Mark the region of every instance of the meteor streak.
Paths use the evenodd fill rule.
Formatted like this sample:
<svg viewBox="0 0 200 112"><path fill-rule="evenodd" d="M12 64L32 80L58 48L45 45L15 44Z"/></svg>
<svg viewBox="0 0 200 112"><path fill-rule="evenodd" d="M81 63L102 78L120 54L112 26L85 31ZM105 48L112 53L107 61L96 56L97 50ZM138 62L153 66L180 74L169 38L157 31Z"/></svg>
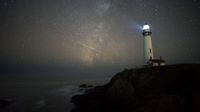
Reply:
<svg viewBox="0 0 200 112"><path fill-rule="evenodd" d="M102 53L102 51L95 49L95 48L88 45L84 43L77 41L75 41L71 39L68 39L71 41L79 45L94 51L100 53Z"/></svg>
<svg viewBox="0 0 200 112"><path fill-rule="evenodd" d="M99 53L101 53L101 51L96 49L93 47L89 46L86 44L79 42L75 42L82 46L91 50L95 51Z"/></svg>

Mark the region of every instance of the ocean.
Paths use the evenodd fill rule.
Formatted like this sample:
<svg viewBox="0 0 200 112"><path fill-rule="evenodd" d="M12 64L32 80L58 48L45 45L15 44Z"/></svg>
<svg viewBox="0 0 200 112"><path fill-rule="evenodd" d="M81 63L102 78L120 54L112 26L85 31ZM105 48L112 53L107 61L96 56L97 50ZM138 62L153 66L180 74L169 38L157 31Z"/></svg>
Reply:
<svg viewBox="0 0 200 112"><path fill-rule="evenodd" d="M109 80L109 78L69 78L60 76L56 77L56 75L55 75L48 77L48 75L43 76L23 75L22 76L16 75L1 75L0 78L0 99L7 100L11 102L11 104L1 108L0 109L1 112L70 112L71 110L74 106L70 101L71 97L74 95L83 93L83 89L82 91L79 86L82 84L87 84L95 86L100 85L106 84Z"/></svg>

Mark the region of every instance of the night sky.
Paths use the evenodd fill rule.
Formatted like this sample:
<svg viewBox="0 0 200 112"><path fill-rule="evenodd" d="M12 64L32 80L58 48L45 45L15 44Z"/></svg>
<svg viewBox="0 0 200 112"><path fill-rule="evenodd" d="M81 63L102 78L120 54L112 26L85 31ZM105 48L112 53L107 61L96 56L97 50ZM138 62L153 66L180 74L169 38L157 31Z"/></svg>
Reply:
<svg viewBox="0 0 200 112"><path fill-rule="evenodd" d="M0 0L0 73L19 72L52 72L59 73L84 75L89 74L96 75L116 73L125 68L132 68L144 65L143 47L142 26L143 24L147 23L151 26L154 51L155 57L159 58L161 56L166 60L167 64L186 63L200 63L200 36L200 0Z"/></svg>

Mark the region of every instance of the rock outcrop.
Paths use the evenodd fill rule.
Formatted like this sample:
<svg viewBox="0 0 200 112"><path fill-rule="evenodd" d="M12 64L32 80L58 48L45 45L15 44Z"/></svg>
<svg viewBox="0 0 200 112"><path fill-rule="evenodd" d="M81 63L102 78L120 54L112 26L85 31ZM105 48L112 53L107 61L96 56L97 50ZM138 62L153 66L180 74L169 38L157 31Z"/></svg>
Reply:
<svg viewBox="0 0 200 112"><path fill-rule="evenodd" d="M183 64L181 65L173 65L157 67L142 68L132 69L127 69L115 75L108 84L101 86L96 87L90 90L86 93L82 95L77 95L72 97L71 102L75 104L76 107L71 112L200 112L200 64Z"/></svg>
<svg viewBox="0 0 200 112"><path fill-rule="evenodd" d="M7 99L3 98L5 99L0 99L0 112L1 110L2 109L14 103L16 101L13 99Z"/></svg>

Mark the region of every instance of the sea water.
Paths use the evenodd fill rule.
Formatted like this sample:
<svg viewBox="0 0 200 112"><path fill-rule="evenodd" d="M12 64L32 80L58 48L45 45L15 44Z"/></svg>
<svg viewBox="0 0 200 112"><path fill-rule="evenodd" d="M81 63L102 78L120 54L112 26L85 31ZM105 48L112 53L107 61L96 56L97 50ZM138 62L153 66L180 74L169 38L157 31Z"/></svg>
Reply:
<svg viewBox="0 0 200 112"><path fill-rule="evenodd" d="M0 82L0 99L7 99L12 100L11 104L0 109L1 112L70 112L71 110L74 106L70 101L71 97L74 95L83 93L83 91L80 91L79 85L84 84L89 84L94 86L98 85L102 85L108 82L109 78L85 78L83 79L77 78L72 79L68 78L56 78L41 77L43 78L38 77L34 79L22 77L20 78L17 76L8 76L4 77L0 76L1 77Z"/></svg>

